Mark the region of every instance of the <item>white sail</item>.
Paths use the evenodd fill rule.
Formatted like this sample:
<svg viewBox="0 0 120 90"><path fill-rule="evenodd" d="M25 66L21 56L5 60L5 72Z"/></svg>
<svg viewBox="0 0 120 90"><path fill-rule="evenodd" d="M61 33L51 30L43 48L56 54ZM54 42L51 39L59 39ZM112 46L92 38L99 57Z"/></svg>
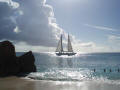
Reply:
<svg viewBox="0 0 120 90"><path fill-rule="evenodd" d="M63 48L62 41L62 34L58 43L58 45L56 51L57 52L63 52Z"/></svg>
<svg viewBox="0 0 120 90"><path fill-rule="evenodd" d="M73 51L70 39L69 34L68 36L68 52L73 52Z"/></svg>

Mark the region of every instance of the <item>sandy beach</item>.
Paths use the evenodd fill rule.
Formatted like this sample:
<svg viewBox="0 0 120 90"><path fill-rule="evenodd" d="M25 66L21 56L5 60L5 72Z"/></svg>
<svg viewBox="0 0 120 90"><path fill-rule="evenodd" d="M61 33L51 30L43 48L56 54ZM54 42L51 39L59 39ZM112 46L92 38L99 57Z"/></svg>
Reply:
<svg viewBox="0 0 120 90"><path fill-rule="evenodd" d="M0 90L119 90L120 88L120 83L109 82L108 84L108 82L96 81L86 81L82 82L84 81L78 82L68 82L58 81L54 81L38 80L34 80L22 78L14 77L8 77L6 78L0 78Z"/></svg>

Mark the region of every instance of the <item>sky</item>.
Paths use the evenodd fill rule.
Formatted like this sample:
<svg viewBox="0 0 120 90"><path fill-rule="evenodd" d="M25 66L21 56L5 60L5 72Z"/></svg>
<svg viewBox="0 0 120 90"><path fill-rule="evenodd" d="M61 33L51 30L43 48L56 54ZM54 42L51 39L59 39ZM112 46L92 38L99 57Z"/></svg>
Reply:
<svg viewBox="0 0 120 90"><path fill-rule="evenodd" d="M120 17L119 19L120 13L120 0L0 0L0 41L6 40L10 40L14 43L16 47L16 51L27 51L31 50L37 52L46 52L55 51L60 36L62 33L64 38L63 42L65 46L68 33L70 34L71 39L73 48L75 52L120 52Z"/></svg>

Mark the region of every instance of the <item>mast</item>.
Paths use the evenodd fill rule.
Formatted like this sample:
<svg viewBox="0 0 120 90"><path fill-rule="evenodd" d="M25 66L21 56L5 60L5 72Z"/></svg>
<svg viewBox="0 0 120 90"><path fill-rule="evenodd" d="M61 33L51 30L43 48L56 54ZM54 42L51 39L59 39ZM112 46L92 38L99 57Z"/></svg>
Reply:
<svg viewBox="0 0 120 90"><path fill-rule="evenodd" d="M63 48L62 39L62 34L61 36L61 52L63 52Z"/></svg>
<svg viewBox="0 0 120 90"><path fill-rule="evenodd" d="M58 43L58 45L56 51L57 52L63 52L63 48L62 41L62 34Z"/></svg>
<svg viewBox="0 0 120 90"><path fill-rule="evenodd" d="M68 52L73 52L73 51L70 39L69 34L68 35Z"/></svg>

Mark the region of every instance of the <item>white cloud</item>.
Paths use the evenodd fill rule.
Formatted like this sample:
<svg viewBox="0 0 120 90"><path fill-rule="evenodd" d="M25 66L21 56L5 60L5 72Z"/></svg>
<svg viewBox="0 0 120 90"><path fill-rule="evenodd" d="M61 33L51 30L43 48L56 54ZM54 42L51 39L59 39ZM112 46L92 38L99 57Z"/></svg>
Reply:
<svg viewBox="0 0 120 90"><path fill-rule="evenodd" d="M8 3L8 5L12 6L14 8L18 8L19 6L19 4L11 0L0 0L0 2L4 2Z"/></svg>
<svg viewBox="0 0 120 90"><path fill-rule="evenodd" d="M107 46L103 45L99 45L93 42L83 42L75 38L75 37L71 35L70 34L71 38L73 49L75 52L84 52L88 53L95 52L119 52L120 51L119 47L117 47L117 45L113 47L114 46L110 46L109 43ZM31 50L35 52L54 52L56 48L57 47L52 47L40 46L30 45L24 42L20 42L15 44L16 46L16 50L19 51L26 51ZM117 43L119 40L119 42L118 46L120 46L120 37L112 36L108 38L110 39L108 40L110 40L115 43L114 41L117 40ZM65 45L64 46L64 50L66 50L67 46L66 48L67 41L65 40L67 39L63 40L63 42Z"/></svg>
<svg viewBox="0 0 120 90"><path fill-rule="evenodd" d="M7 39L14 40L20 42L22 41L27 43L31 45L46 46L50 47L52 46L56 46L57 40L61 33L65 33L62 28L59 27L57 23L56 25L56 19L54 18L54 14L52 6L46 4L46 0L14 0L17 2L13 2L12 0L2 0L0 3L1 8L0 13L2 13L2 16L0 22L5 22L5 25L4 23L0 25L2 29L1 28L0 35L0 39L6 38ZM20 6L15 9L16 8L11 8L11 6L16 6L12 3L15 3L19 5ZM7 34L6 32L7 30Z"/></svg>
<svg viewBox="0 0 120 90"><path fill-rule="evenodd" d="M16 27L14 30L15 33L20 33L21 32L17 26Z"/></svg>
<svg viewBox="0 0 120 90"><path fill-rule="evenodd" d="M120 52L120 35L108 35L108 40L109 44L108 44L113 52Z"/></svg>
<svg viewBox="0 0 120 90"><path fill-rule="evenodd" d="M62 41L66 46L67 33L61 28L59 26L56 22L56 17L55 19L54 14L52 6L48 5L47 5L45 0L13 0L17 2L14 2L11 0L9 4L8 0L1 0L0 5L0 13L3 13L1 14L0 15L0 40L5 40L7 39L13 41L16 47L16 51L26 51L31 50L36 52L51 51L55 51L60 35L61 34L63 34L63 37L66 39ZM76 52L91 52L110 51L110 49L108 47L96 45L96 43L89 41L91 42L83 42L75 38L75 36L71 35L70 34L73 47ZM115 31L114 29L106 27L94 26L86 24L86 26L102 30ZM7 1L7 3L2 3L5 2L6 2ZM12 6L13 8L10 7Z"/></svg>
<svg viewBox="0 0 120 90"><path fill-rule="evenodd" d="M112 43L115 43L115 45L118 44L120 45L120 36L116 35L109 35L108 37L108 41Z"/></svg>
<svg viewBox="0 0 120 90"><path fill-rule="evenodd" d="M86 53L91 52L111 52L114 50L111 50L111 47L107 46L101 44L101 45L94 43L96 42L88 41L89 42L80 41L80 40L75 38L75 36L71 35L70 35L72 43L73 49L75 52L88 52ZM66 44L67 44L67 41L64 40L63 42ZM67 38L67 34L65 37ZM66 50L66 47L65 48ZM117 50L116 49L116 51L117 51Z"/></svg>
<svg viewBox="0 0 120 90"><path fill-rule="evenodd" d="M86 26L91 28L95 28L97 30L98 28L98 30L111 31L117 31L117 29L109 28L111 27L101 26L93 25L87 24L83 24Z"/></svg>
<svg viewBox="0 0 120 90"><path fill-rule="evenodd" d="M96 45L96 43L92 42L78 42L80 43L75 43L74 42L73 47L76 52L88 52L86 53L91 52L111 52L110 47L107 47L103 45Z"/></svg>
<svg viewBox="0 0 120 90"><path fill-rule="evenodd" d="M15 50L18 52L26 52L31 50L31 51L40 53L41 52L47 52L54 51L55 48L54 47L50 47L40 46L36 46L30 45L25 42L19 42L15 44Z"/></svg>

